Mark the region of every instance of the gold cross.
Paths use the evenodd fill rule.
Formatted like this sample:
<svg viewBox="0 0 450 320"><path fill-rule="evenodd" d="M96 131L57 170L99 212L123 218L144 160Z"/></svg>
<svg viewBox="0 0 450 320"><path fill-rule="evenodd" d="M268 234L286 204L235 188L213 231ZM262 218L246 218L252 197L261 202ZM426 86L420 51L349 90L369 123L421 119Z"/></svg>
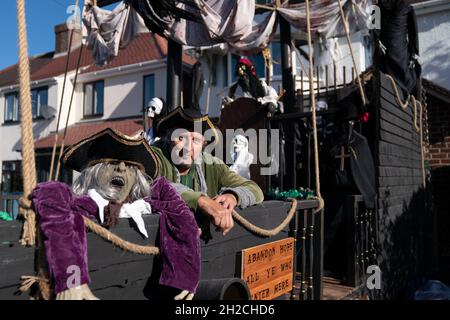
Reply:
<svg viewBox="0 0 450 320"><path fill-rule="evenodd" d="M344 171L345 167L345 158L349 158L350 156L350 154L345 154L345 147L341 145L340 154L335 156L336 159L340 159L340 171Z"/></svg>

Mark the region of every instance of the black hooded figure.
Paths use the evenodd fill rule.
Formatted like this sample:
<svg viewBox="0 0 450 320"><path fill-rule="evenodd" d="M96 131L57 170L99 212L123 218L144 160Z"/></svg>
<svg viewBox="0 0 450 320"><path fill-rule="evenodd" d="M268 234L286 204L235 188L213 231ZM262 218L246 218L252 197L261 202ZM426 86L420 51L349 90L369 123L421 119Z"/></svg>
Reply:
<svg viewBox="0 0 450 320"><path fill-rule="evenodd" d="M341 101L339 105L339 112L333 126L329 128L331 132L327 135L320 148L320 173L322 189L322 193L326 206L327 213L324 218L324 228L326 232L324 237L325 269L332 272L336 275L341 276L345 274L346 262L342 257L346 255L345 236L346 232L345 221L345 202L347 196L361 194L366 208L373 209L376 205L376 185L375 166L372 154L367 139L353 127L359 121L362 115L361 108L350 101Z"/></svg>
<svg viewBox="0 0 450 320"><path fill-rule="evenodd" d="M404 93L411 94L416 87L421 73L421 67L417 60L419 52L418 28L414 8L403 0L380 0L379 5L381 12L381 29L379 34L380 46L380 70L385 73L391 75L402 89Z"/></svg>

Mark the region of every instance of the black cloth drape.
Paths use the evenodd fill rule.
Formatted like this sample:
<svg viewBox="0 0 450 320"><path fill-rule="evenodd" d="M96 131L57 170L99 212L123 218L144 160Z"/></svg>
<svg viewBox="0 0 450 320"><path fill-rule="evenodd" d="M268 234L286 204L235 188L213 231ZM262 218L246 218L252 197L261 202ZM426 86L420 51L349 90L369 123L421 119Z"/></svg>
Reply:
<svg viewBox="0 0 450 320"><path fill-rule="evenodd" d="M380 56L380 68L383 72L392 76L397 82L400 87L409 94L416 87L418 78L420 78L421 68L416 58L419 53L419 45L417 21L414 8L403 0L398 0L388 1L384 0L379 2L381 13L381 29L379 33L379 39L384 47Z"/></svg>

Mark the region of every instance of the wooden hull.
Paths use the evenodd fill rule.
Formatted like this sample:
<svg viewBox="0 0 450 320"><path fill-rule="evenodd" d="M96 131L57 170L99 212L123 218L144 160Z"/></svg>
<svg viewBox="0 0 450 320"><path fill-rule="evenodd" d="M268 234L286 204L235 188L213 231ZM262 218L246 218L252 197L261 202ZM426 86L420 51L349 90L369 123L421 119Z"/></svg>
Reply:
<svg viewBox="0 0 450 320"><path fill-rule="evenodd" d="M89 249L88 253L91 282L90 287L95 295L101 299L162 299L173 293L158 286L159 270L160 263L157 258L129 253L113 246L96 235L89 232L88 237ZM277 236L269 238L262 238L252 234L237 224L228 235L224 236L211 227L211 237L210 241L201 240L202 251L201 280L240 277L239 255L242 249L282 239L288 237L288 227ZM28 299L28 294L17 294L21 275L34 275L34 248L24 248L17 242L20 236L21 224L17 222L0 222L0 300ZM291 204L277 201L267 201L260 205L249 208L240 212L246 219L263 228L272 228L278 225L285 217L290 208ZM132 222L124 218L112 231L124 239L135 243L153 245L157 240L159 217L155 215L144 218L150 239L143 239L136 230Z"/></svg>

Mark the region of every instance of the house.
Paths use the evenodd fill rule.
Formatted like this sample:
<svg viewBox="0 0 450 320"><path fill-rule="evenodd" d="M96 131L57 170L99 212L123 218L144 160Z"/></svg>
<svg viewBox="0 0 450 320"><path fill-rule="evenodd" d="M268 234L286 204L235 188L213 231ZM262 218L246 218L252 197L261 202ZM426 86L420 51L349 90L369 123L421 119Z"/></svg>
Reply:
<svg viewBox="0 0 450 320"><path fill-rule="evenodd" d="M55 27L55 51L30 58L30 63L33 123L33 132L35 140L38 181L46 181L49 176L50 162L58 119L58 115L48 118L44 117L47 106L59 110L63 96L60 120L58 147L61 143L66 120L68 126L65 145L69 145L108 126L119 130L126 134L133 134L142 129L142 114L143 108L153 96L166 96L166 66L167 44L165 39L149 33L140 34L110 63L104 66L96 66L89 51L81 49L81 34L75 31L68 67L66 86L63 87L70 33L65 24ZM21 138L19 114L18 64L0 71L0 116L0 136L2 140L0 153L2 185L2 193L21 192ZM70 116L67 118L73 87L77 62L80 56L80 69L73 95L73 99ZM183 60L187 70L196 61L185 54ZM68 182L72 182L72 173L63 171L61 179Z"/></svg>

